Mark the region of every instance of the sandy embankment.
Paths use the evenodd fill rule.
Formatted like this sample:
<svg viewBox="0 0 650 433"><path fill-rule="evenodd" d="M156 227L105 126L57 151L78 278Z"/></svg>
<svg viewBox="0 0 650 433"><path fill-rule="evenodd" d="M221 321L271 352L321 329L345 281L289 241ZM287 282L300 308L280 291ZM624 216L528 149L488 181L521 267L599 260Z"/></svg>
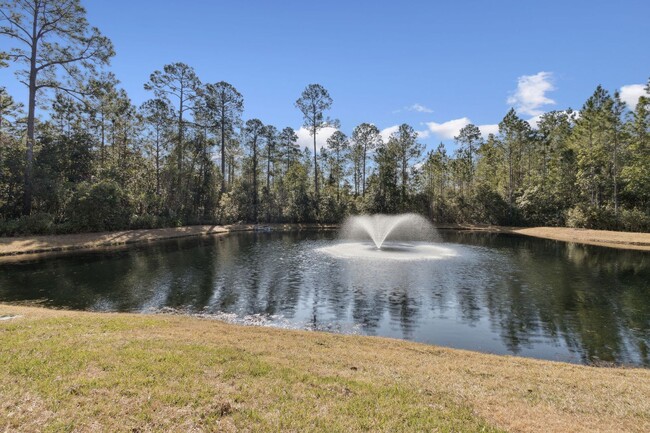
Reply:
<svg viewBox="0 0 650 433"><path fill-rule="evenodd" d="M601 246L614 248L650 251L650 233L626 232L570 228L566 227L526 227L481 226L467 225L451 225L449 226L439 226L438 229L457 229L521 235L554 240L568 242Z"/></svg>
<svg viewBox="0 0 650 433"><path fill-rule="evenodd" d="M8 256L77 250L82 249L93 249L130 244L152 242L162 240L222 234L238 231L271 230L277 231L294 230L330 229L335 226L312 224L279 224L259 225L247 224L245 225L203 225L153 229L129 230L110 232L16 237L0 237L0 256Z"/></svg>

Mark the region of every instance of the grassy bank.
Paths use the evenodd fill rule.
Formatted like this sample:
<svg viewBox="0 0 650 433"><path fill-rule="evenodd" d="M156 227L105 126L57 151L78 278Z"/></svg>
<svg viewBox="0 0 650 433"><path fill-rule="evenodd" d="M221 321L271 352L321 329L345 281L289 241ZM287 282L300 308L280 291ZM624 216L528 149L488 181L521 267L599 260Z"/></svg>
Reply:
<svg viewBox="0 0 650 433"><path fill-rule="evenodd" d="M86 313L0 305L0 317L20 316L0 322L0 430L15 431L423 431L650 431L650 370L597 368L453 350L387 339L237 326L189 317Z"/></svg>

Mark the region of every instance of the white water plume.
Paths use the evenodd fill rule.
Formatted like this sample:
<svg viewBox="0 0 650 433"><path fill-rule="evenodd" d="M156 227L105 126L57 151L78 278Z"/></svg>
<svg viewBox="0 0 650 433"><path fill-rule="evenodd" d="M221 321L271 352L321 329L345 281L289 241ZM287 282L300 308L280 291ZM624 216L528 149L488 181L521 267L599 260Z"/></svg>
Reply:
<svg viewBox="0 0 650 433"><path fill-rule="evenodd" d="M341 239L360 240L366 240L369 238L373 241L377 249L381 249L386 240L403 241L420 241L431 242L437 237L434 226L421 215L410 213L411 214L388 215L381 214L353 216L348 218L343 225L340 232Z"/></svg>
<svg viewBox="0 0 650 433"><path fill-rule="evenodd" d="M420 260L441 259L458 255L455 250L434 242L438 237L433 225L421 215L413 214L389 215L378 214L354 216L347 219L340 231L341 242L318 249L321 251L338 258L388 259L397 260Z"/></svg>

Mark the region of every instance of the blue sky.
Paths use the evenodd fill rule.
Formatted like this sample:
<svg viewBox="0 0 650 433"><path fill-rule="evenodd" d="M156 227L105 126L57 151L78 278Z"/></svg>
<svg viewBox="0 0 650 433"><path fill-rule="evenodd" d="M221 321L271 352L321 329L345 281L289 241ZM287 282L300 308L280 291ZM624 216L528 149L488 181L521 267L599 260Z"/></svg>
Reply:
<svg viewBox="0 0 650 433"><path fill-rule="evenodd" d="M142 88L152 71L179 60L193 66L204 82L228 81L238 88L245 98L245 118L257 117L281 128L285 126L300 127L302 119L293 102L308 83L320 83L328 89L335 102L329 115L341 121L341 129L348 134L360 122L371 122L383 130L405 122L422 132L421 141L431 147L441 141L449 142L455 131L469 120L490 132L511 106L517 107L525 119L551 109L579 108L599 83L612 91L627 86L645 84L650 76L649 36L650 1L640 1L366 1L259 1L81 0L88 11L88 20L113 40L117 53L110 66L136 105L151 96ZM0 83L21 101L26 91L8 71L1 71ZM635 100L641 87L625 87L625 96ZM7 48L8 40L2 39L0 48Z"/></svg>

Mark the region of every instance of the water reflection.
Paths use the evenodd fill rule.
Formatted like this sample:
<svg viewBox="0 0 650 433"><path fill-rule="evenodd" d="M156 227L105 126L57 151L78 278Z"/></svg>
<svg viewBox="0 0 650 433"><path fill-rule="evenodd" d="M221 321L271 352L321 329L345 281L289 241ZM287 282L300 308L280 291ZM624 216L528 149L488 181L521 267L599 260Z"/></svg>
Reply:
<svg viewBox="0 0 650 433"><path fill-rule="evenodd" d="M173 241L124 251L86 254L0 266L0 299L4 302L41 302L48 306L88 310L152 312L168 306L194 312L277 315L296 325L318 329L357 330L370 335L382 335L468 349L585 363L605 361L650 366L650 254L521 237L481 233L441 231L442 238L458 255L435 261L374 261L337 258L317 251L333 242L334 233L244 233L212 238Z"/></svg>

